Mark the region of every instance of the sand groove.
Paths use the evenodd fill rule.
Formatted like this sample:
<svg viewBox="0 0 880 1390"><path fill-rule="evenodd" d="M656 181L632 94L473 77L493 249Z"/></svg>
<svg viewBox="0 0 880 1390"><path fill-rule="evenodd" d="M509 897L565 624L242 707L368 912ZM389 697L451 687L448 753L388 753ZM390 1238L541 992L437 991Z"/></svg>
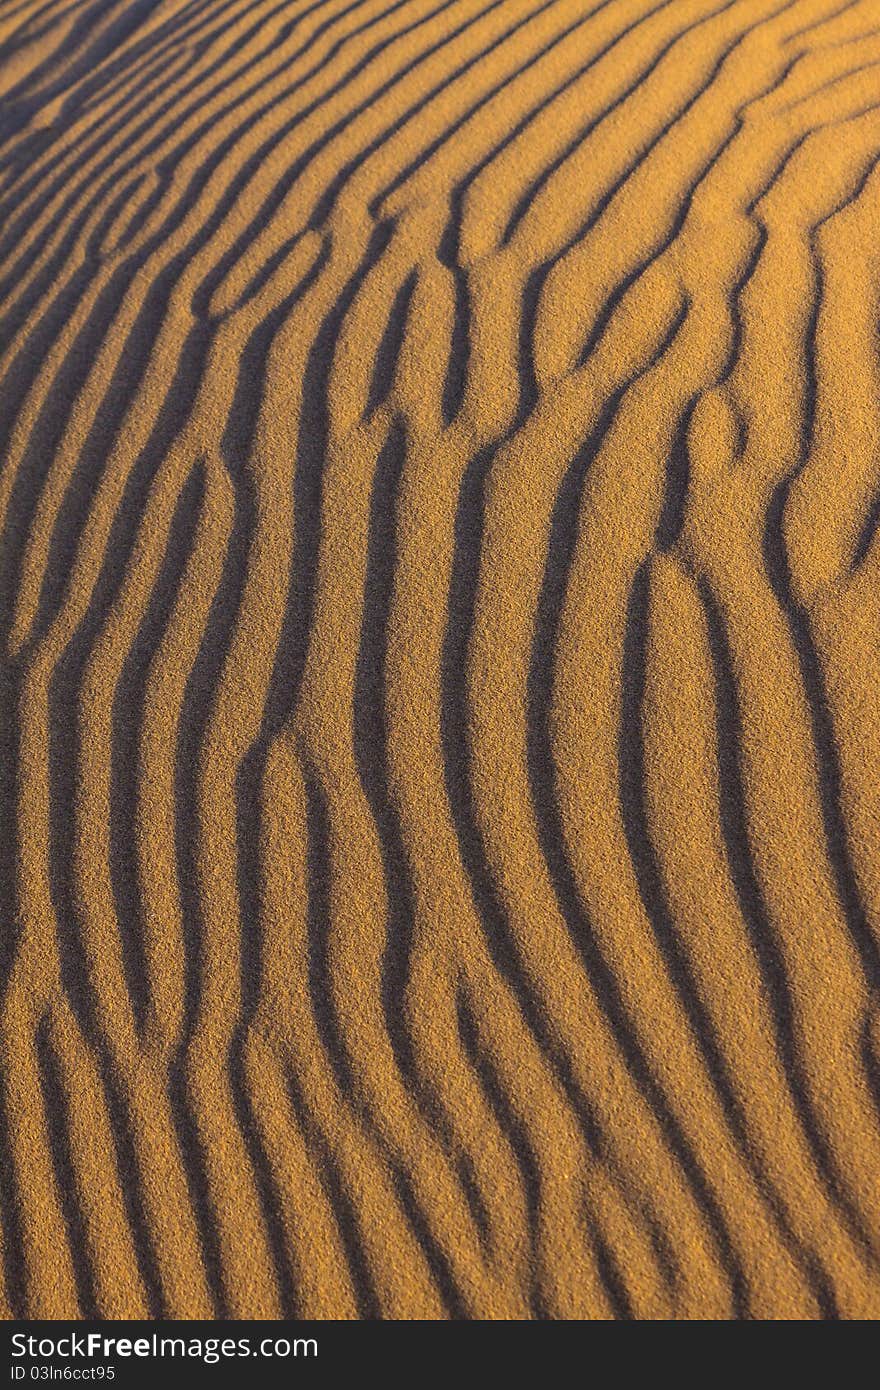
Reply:
<svg viewBox="0 0 880 1390"><path fill-rule="evenodd" d="M0 938L1 1305L5 1315L462 1318L860 1318L880 1315L880 653L875 622L880 581L880 256L880 27L872 0L0 0L0 623L2 639Z"/></svg>

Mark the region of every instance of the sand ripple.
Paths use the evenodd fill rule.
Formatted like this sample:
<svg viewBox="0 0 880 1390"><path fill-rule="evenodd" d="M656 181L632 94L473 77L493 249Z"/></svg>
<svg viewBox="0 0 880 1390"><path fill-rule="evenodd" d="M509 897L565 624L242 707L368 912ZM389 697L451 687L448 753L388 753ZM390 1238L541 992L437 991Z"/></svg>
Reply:
<svg viewBox="0 0 880 1390"><path fill-rule="evenodd" d="M8 1316L855 1318L880 1316L880 540L880 33L876 0L3 0L0 4L0 806L1 1306Z"/></svg>

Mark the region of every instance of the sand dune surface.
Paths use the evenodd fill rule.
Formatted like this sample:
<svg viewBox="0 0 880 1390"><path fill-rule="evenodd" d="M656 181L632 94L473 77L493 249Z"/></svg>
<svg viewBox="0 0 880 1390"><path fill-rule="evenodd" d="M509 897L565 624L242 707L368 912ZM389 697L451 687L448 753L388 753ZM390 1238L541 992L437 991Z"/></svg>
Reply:
<svg viewBox="0 0 880 1390"><path fill-rule="evenodd" d="M876 0L0 0L0 1309L8 1317L512 1319L860 1319L880 1316L880 20Z"/></svg>

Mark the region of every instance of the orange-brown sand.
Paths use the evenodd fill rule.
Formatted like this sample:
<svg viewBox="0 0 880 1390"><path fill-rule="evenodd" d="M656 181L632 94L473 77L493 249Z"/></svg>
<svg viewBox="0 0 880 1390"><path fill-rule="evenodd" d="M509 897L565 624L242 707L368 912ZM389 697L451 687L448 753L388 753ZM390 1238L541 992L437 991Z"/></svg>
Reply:
<svg viewBox="0 0 880 1390"><path fill-rule="evenodd" d="M763 1319L877 1318L880 1306L880 5L866 0L1 0L0 22L0 624L3 634L0 919L0 1305L6 1316Z"/></svg>

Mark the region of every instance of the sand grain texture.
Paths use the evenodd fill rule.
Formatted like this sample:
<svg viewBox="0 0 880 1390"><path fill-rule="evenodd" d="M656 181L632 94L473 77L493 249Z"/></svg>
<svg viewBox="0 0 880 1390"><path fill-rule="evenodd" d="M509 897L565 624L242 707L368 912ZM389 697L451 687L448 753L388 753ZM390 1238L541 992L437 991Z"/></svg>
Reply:
<svg viewBox="0 0 880 1390"><path fill-rule="evenodd" d="M880 1315L880 134L880 4L857 0L0 0L0 622L2 642L0 920L0 1306L6 1316L424 1318L873 1318Z"/></svg>

